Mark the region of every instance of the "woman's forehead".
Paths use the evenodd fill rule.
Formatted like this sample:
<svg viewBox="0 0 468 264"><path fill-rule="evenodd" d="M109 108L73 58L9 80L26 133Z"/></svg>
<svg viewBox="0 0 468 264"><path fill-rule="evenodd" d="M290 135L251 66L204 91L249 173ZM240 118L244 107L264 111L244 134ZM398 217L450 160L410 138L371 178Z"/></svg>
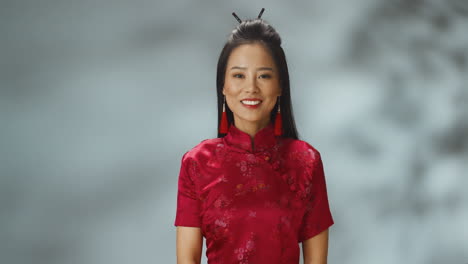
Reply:
<svg viewBox="0 0 468 264"><path fill-rule="evenodd" d="M234 49L231 53L228 60L228 70L232 67L256 68L261 67L267 67L274 68L274 63L273 59L264 46L260 44L242 44Z"/></svg>

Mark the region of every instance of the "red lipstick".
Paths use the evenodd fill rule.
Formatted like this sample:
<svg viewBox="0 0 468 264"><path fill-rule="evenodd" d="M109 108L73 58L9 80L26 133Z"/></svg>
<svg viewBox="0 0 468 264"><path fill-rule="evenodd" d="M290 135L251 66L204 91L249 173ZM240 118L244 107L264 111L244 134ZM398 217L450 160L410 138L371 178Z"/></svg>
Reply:
<svg viewBox="0 0 468 264"><path fill-rule="evenodd" d="M241 100L242 105L246 107L247 108L251 109L255 109L259 107L262 102L262 100L255 98L246 98L242 100ZM260 102L256 104L247 104L242 102L243 101L247 101Z"/></svg>

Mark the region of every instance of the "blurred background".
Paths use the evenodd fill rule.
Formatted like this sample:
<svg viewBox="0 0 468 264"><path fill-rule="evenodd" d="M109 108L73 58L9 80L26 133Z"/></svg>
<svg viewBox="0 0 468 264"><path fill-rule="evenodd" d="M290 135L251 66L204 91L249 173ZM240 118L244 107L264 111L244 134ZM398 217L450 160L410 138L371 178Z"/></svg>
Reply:
<svg viewBox="0 0 468 264"><path fill-rule="evenodd" d="M294 112L300 137L322 152L330 204L335 223L330 229L329 263L425 263L468 263L468 86L468 2L464 0L362 0L351 1L323 0L297 2L227 1L103 1L3 0L0 9L0 262L5 264L134 263L176 263L174 218L176 209L177 180L182 154L203 140L217 136L215 79L218 56L230 32L238 23L231 14L234 10L241 19L255 18L263 6L265 11L262 17L273 25L281 35L289 67ZM204 244L202 263L206 263Z"/></svg>

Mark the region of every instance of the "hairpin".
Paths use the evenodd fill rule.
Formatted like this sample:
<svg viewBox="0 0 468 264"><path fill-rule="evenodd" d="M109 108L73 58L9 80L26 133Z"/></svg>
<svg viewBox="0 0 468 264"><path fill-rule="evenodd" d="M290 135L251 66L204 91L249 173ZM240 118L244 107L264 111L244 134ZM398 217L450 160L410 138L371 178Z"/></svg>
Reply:
<svg viewBox="0 0 468 264"><path fill-rule="evenodd" d="M235 12L232 12L232 14L236 19L239 23L242 23L242 20L237 16ZM258 16L258 19L260 19L265 9L266 8L262 8Z"/></svg>
<svg viewBox="0 0 468 264"><path fill-rule="evenodd" d="M265 9L266 8L262 8L258 16L258 19L260 19Z"/></svg>
<svg viewBox="0 0 468 264"><path fill-rule="evenodd" d="M234 13L236 12L232 12L232 15L236 18L239 23L241 23L242 22L240 18Z"/></svg>

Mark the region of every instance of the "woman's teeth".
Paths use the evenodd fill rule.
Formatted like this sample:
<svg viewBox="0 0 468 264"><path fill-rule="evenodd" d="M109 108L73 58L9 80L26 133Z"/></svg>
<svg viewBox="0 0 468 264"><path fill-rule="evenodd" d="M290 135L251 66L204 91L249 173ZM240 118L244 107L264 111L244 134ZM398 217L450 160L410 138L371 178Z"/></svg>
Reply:
<svg viewBox="0 0 468 264"><path fill-rule="evenodd" d="M256 105L262 102L260 101L249 101L245 100L240 102L244 103L242 104L251 105Z"/></svg>

